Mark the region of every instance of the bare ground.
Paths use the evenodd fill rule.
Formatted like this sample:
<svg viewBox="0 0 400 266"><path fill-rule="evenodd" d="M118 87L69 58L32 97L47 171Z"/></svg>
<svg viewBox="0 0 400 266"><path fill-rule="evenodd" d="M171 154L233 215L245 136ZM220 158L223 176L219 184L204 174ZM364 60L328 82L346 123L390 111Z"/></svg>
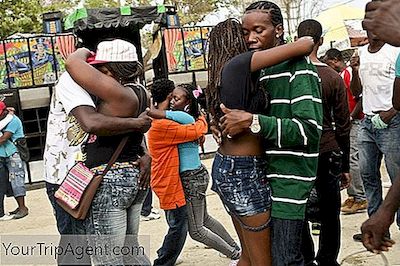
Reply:
<svg viewBox="0 0 400 266"><path fill-rule="evenodd" d="M0 237L6 235L57 235L55 220L52 213L52 209L46 195L44 188L28 191L26 200L30 211L29 215L23 219L0 222ZM197 265L228 265L230 261L226 258L221 257L217 251L207 248L202 244L194 241L188 236L184 249L181 255L183 261L182 266ZM339 263L350 254L363 250L362 244L352 241L352 235L359 232L360 225L368 217L365 212L352 215L341 215L342 227L342 244L339 257ZM141 222L140 227L140 235L150 235L150 257L152 261L156 256L156 251L160 246L167 229L164 213L161 211L162 218L158 220ZM237 239L230 217L226 214L225 210L221 204L219 197L212 191L208 189L207 196L208 211L211 215L223 223L229 232ZM343 265L369 265L373 266L384 265L381 257L366 253L361 253L350 257L343 262ZM391 265L400 265L400 250L397 244L390 251L385 254ZM14 209L17 203L11 198L5 199L5 208L9 211ZM396 226L392 226L391 230L393 239L397 242L400 242L400 234ZM212 159L203 160L204 163L210 170ZM158 207L158 200L154 195L154 207ZM345 192L342 192L342 197L346 197ZM315 241L319 237L314 237Z"/></svg>

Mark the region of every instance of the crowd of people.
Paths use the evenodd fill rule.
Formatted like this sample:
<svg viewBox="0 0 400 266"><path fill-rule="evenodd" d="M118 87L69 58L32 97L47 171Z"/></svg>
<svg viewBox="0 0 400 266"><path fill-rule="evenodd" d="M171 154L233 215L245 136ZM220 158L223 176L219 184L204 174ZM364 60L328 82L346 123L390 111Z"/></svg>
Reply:
<svg viewBox="0 0 400 266"><path fill-rule="evenodd" d="M146 255L129 257L114 253L90 254L82 263L98 265L175 265L184 246L187 235L231 259L231 265L272 265L276 266L297 265L336 265L341 244L340 212L351 214L367 209L370 218L361 225L361 233L353 236L354 240L361 241L368 250L376 252L387 251L394 243L390 237L389 228L398 212L396 223L400 227L400 165L400 114L400 43L400 2L396 0L373 1L367 5L363 25L368 35L368 44L358 49L347 64L340 50L330 48L323 57L318 57L324 30L318 21L309 18L298 25L298 38L292 43L285 43L282 11L276 3L258 0L247 7L241 21L229 19L214 26L209 36L208 85L204 90L189 83L177 84L165 78L154 80L149 93L139 82L143 70L134 45L119 38L98 43L96 54L83 47L69 56L66 62L67 71L59 78L51 99L44 158L46 192L53 208L62 245L64 236L86 235L85 244L92 246L101 245L105 240L110 246L138 245L139 221L161 218L157 211L152 209L152 191L157 195L168 225L168 231L153 263ZM21 121L0 101L0 182L0 221L21 218L29 213L25 205L24 165L13 141L23 137ZM102 173L115 150L125 138L126 142L120 155L105 176L97 191L86 219L76 220L57 204L54 196L68 171L77 161L81 161L95 173ZM239 242L235 241L221 222L211 216L207 209L206 191L211 177L200 159L199 147L209 129L219 146L214 159L211 174L212 190L216 192L232 220ZM383 201L380 166L383 159L393 185ZM8 189L13 193L19 207L8 215L4 210L3 201ZM319 223L319 244L316 252L310 231L310 221ZM205 92L207 101L207 110L200 109L198 99ZM71 264L70 257L58 256L59 265ZM342 205L340 191L346 188L348 197ZM311 196L316 206L311 209Z"/></svg>

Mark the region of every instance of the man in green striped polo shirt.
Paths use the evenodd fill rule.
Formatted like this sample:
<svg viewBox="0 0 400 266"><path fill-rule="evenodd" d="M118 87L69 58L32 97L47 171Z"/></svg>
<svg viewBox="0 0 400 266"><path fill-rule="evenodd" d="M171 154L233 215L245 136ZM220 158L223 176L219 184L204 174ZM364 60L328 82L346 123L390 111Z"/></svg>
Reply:
<svg viewBox="0 0 400 266"><path fill-rule="evenodd" d="M267 145L266 152L268 156L268 175L270 179L272 191L272 243L273 265L304 265L303 258L300 251L302 228L304 222L306 205L310 192L316 178L319 149L319 144L322 128L322 106L320 80L315 67L310 61L308 57L303 57L290 60L262 71L260 80L270 96L270 107L268 113L255 115L239 110L232 110L222 107L222 109L226 115L221 119L224 134L232 136L247 130L264 137Z"/></svg>

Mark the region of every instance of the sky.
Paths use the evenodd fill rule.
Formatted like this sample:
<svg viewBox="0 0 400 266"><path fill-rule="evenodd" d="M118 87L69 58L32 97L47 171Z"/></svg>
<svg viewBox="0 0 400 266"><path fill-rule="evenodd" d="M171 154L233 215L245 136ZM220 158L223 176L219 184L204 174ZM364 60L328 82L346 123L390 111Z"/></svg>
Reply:
<svg viewBox="0 0 400 266"><path fill-rule="evenodd" d="M324 6L327 7L331 6L332 5L349 2L348 4L351 5L362 8L364 8L368 0L324 0Z"/></svg>
<svg viewBox="0 0 400 266"><path fill-rule="evenodd" d="M197 25L199 26L204 25L202 26L209 25L214 25L223 20L231 16L240 16L240 13L236 14L238 10L233 10L223 9L213 13L206 16L204 20L196 24ZM364 8L367 2L371 1L369 0L322 0L323 2L323 9L324 9L335 5L347 3L346 4L365 9Z"/></svg>

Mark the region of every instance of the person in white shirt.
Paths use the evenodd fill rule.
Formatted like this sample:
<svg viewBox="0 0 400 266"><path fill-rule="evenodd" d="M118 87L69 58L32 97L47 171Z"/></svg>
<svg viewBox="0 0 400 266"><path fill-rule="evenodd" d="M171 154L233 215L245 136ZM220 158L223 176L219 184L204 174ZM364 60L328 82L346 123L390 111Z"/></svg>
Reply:
<svg viewBox="0 0 400 266"><path fill-rule="evenodd" d="M353 70L353 78L351 82L351 88L353 95L357 96L362 93L362 101L365 117L362 121L358 137L359 157L359 162L360 170L368 202L368 212L369 216L376 212L383 201L382 196L382 186L380 169L382 157L384 156L386 167L390 178L393 184L395 179L400 173L400 115L392 106L393 85L395 78L395 63L400 51L400 49L387 44L379 39L372 32L368 31L369 45L361 48L358 56L352 58L351 63ZM357 241L361 241L361 234L357 234L352 237ZM397 219L397 224L400 225L400 217L398 214ZM390 236L389 231L385 235Z"/></svg>
<svg viewBox="0 0 400 266"><path fill-rule="evenodd" d="M146 115L142 115L138 118L121 118L102 115L101 113L96 112L95 105L90 95L76 83L74 81L66 71L60 77L54 89L51 100L47 126L46 142L44 154L44 168L47 193L50 201L53 207L57 223L57 227L60 234L73 234L73 218L58 205L55 200L54 195L69 170L81 156L81 144L84 143L89 133L94 133L100 135L110 135L121 134L129 132L138 131L144 128L149 128L151 124L151 119Z"/></svg>

